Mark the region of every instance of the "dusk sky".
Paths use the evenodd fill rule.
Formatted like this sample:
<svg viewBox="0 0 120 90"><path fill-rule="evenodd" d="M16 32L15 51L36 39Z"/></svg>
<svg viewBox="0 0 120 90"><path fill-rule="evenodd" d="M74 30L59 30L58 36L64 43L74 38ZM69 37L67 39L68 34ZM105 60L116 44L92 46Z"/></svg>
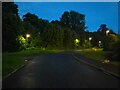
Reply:
<svg viewBox="0 0 120 90"><path fill-rule="evenodd" d="M89 28L87 30L91 31L89 32L97 31L101 24L106 24L108 28L112 29L114 32L118 33L118 3L116 2L73 2L75 3L71 2L16 2L17 6L18 4L19 14L21 18L24 15L28 12L33 13L31 14L35 14L40 18L45 19L50 21L55 20L59 20L62 15L65 11L72 11L70 10L76 11L80 13L85 15L86 26Z"/></svg>

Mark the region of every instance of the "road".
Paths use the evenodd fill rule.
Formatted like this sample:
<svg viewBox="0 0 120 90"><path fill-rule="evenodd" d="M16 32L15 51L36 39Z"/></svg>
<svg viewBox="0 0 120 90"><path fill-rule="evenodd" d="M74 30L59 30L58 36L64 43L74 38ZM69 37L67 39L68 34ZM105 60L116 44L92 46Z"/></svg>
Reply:
<svg viewBox="0 0 120 90"><path fill-rule="evenodd" d="M119 83L118 80L118 78L106 74L101 71L98 70L85 64L81 63L74 58L70 52L66 52L64 53L50 54L38 56L33 59L34 60L29 61L29 62L26 66L15 73L8 78L6 78L3 82L3 88L117 88Z"/></svg>

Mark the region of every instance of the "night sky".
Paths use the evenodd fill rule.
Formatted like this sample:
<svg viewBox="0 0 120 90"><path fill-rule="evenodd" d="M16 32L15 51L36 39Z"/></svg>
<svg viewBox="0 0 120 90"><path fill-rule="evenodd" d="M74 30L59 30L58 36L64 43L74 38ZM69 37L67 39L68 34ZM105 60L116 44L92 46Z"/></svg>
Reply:
<svg viewBox="0 0 120 90"><path fill-rule="evenodd" d="M106 24L108 28L113 30L114 32L118 33L118 3L116 2L73 2L75 3L71 2L16 2L17 6L18 4L19 13L20 17L21 17L28 12L33 13L31 14L35 14L40 18L45 19L50 21L55 20L59 20L62 15L65 11L72 11L70 10L76 11L80 13L85 15L86 26L89 28L87 30L91 32L96 31L97 31L101 24Z"/></svg>

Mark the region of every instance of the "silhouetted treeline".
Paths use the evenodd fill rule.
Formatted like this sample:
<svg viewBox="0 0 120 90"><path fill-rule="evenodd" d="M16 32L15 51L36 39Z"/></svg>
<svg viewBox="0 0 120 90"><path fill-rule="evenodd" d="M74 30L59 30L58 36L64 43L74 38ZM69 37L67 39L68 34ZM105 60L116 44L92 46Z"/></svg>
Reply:
<svg viewBox="0 0 120 90"><path fill-rule="evenodd" d="M85 31L87 27L85 25L85 15L77 12L75 11L65 11L62 15L59 21L58 20L54 20L50 22L41 18L40 18L36 15L29 12L24 15L23 16L21 20L18 14L18 6L12 2L7 3L9 2L4 3L3 1L2 6L2 31L2 38L3 40L2 44L3 48L3 52L10 51L16 51L21 50L32 47L44 48L53 49L75 49L84 48L97 47L104 48L104 50L112 50L114 47L114 45L117 41L118 43L118 36L111 30L107 28L106 24L102 24L98 30L95 31L97 32L91 32ZM76 45L75 43L75 39L78 39L80 42ZM30 34L30 37L26 37L26 34ZM109 30L109 33L106 34L106 31ZM91 36L91 40L89 39Z"/></svg>

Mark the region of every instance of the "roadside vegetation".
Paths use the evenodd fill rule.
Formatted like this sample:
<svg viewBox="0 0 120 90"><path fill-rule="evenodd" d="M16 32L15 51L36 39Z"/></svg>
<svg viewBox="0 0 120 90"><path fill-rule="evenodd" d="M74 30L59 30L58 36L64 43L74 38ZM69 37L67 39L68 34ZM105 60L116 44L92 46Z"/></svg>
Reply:
<svg viewBox="0 0 120 90"><path fill-rule="evenodd" d="M90 58L95 61L100 61L102 64L104 62L113 64L114 65L119 66L120 64L120 62L117 60L113 60L107 59L109 58L105 56L110 54L108 53L113 53L109 51L110 52L106 51L103 51L103 49L93 48L90 49L84 50L79 51L80 54L86 57Z"/></svg>
<svg viewBox="0 0 120 90"><path fill-rule="evenodd" d="M43 55L43 54L56 53L64 51L62 50L51 50L37 49L27 49L29 50L24 50L19 52L5 53L2 54L2 69L3 73L2 71L3 77L13 71L18 68L22 65L26 64L27 62L24 60L32 59L32 56Z"/></svg>
<svg viewBox="0 0 120 90"><path fill-rule="evenodd" d="M41 18L36 15L29 12L25 14L22 18L20 18L18 10L19 7L13 2L7 3L3 2L2 5L2 42L2 53L3 71L3 75L5 75L17 68L23 64L25 64L24 57L25 57L44 54L49 53L54 53L59 52L63 50L73 50L88 49L93 47L102 48L103 48L103 51L101 50L96 49L96 50L93 49L89 51L83 51L80 53L96 60L100 60L101 61L107 59L111 61L109 62L119 62L120 54L120 36L114 32L113 31L113 30L108 28L106 24L102 24L95 32L90 32L89 33L88 28L85 24L85 14L81 14L80 12L72 11L66 11L61 15L59 20L54 20L50 22L47 20ZM103 54L105 53L103 52L109 52L107 53Z"/></svg>
<svg viewBox="0 0 120 90"><path fill-rule="evenodd" d="M103 61L105 59L104 54L102 50L103 49L98 49L94 48L92 49L84 50L80 51L80 54L84 56L88 57L94 60L101 61Z"/></svg>

